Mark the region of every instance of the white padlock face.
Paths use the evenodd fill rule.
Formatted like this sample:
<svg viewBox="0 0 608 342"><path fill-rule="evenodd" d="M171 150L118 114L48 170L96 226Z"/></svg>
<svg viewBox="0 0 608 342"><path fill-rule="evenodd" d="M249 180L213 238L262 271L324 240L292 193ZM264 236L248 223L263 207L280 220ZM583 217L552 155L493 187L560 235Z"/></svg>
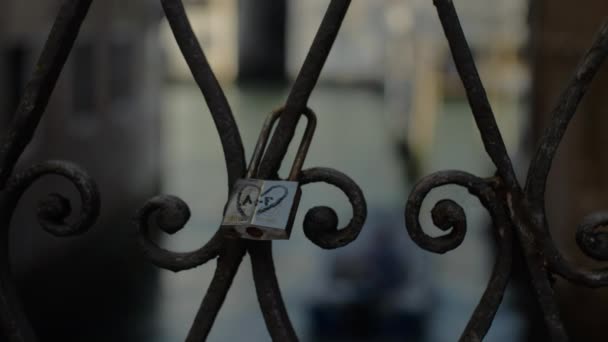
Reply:
<svg viewBox="0 0 608 342"><path fill-rule="evenodd" d="M298 183L291 181L268 181L253 179L240 179L235 185L228 204L222 225L230 227L239 233L240 237L262 239L287 238L291 213L298 188ZM259 228L259 236L254 236L247 231L252 227Z"/></svg>
<svg viewBox="0 0 608 342"><path fill-rule="evenodd" d="M264 227L278 229L286 229L290 218L295 196L298 186L298 182L282 181L264 181L263 186L258 199L254 215L251 221L251 224L258 227Z"/></svg>
<svg viewBox="0 0 608 342"><path fill-rule="evenodd" d="M249 179L239 179L236 183L231 194L222 224L225 225L234 225L249 224L254 216L256 207L264 181L263 180Z"/></svg>

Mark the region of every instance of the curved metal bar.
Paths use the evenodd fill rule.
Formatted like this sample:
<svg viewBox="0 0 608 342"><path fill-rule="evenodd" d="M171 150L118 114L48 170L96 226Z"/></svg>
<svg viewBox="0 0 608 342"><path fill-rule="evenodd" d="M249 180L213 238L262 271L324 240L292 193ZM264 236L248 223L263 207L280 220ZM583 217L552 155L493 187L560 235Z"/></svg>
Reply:
<svg viewBox="0 0 608 342"><path fill-rule="evenodd" d="M608 19L602 26L592 46L587 52L578 66L574 76L560 97L557 105L551 115L551 124L545 131L529 168L527 181L525 189L528 199L536 210L544 210L544 200L547 178L555 155L564 135L569 123L575 114L577 108L589 87L594 77L598 72L608 55Z"/></svg>
<svg viewBox="0 0 608 342"><path fill-rule="evenodd" d="M531 279L551 337L556 341L567 341L567 335L559 317L559 311L555 302L553 291L547 273L546 265L556 264L560 267L567 267L553 244L545 222L543 203L535 198L544 196L544 188L546 180L546 173L539 186L536 173L548 172L554 151L547 156L542 156L543 152L537 153L538 162L530 167L533 171L537 166L541 169L529 175L527 186L531 184L531 188L526 188L533 196L532 200L525 197L517 180L508 154L474 63L452 1L448 0L434 0L459 73L465 87L470 104L486 150L497 168L497 172L504 183L502 191L506 195L500 200L505 202L508 208L509 218L515 228L524 253ZM464 234L463 221L457 206L451 205L443 212L450 210L454 212L448 216L456 222L439 222L440 228L444 228L449 224L455 224L454 232L436 241L427 236L421 235L424 243L441 251L446 251L459 245L461 237L460 233ZM590 73L605 53L601 51L594 51L590 59L591 63L581 76L582 82L571 89L572 93L564 96L564 101L579 101ZM568 122L557 122L553 134L561 137ZM575 108L577 103L566 104ZM544 248L541 255L538 248ZM547 148L544 143L541 148ZM536 201L539 205L528 200ZM566 271L572 271L569 267ZM540 188L542 193L538 194Z"/></svg>
<svg viewBox="0 0 608 342"><path fill-rule="evenodd" d="M359 234L364 224L367 214L367 207L364 195L358 185L350 178L346 175L336 170L325 168L313 168L303 171L300 175L299 180L301 185L319 182L327 183L338 187L348 198L353 210L353 216L348 225L344 228L338 229L338 219L335 211L331 208L324 206L311 208L306 214L303 222L304 232L308 239L318 246L325 249L335 249L346 245L355 240Z"/></svg>
<svg viewBox="0 0 608 342"><path fill-rule="evenodd" d="M12 276L10 268L8 235L8 228L5 233L0 234L0 337L11 342L34 342L38 340L32 327L23 310ZM3 221L10 220L6 216Z"/></svg>
<svg viewBox="0 0 608 342"><path fill-rule="evenodd" d="M177 43L206 101L219 134L226 162L230 190L234 183L245 174L245 155L240 133L227 100L204 54L192 29L181 0L161 0L163 8Z"/></svg>
<svg viewBox="0 0 608 342"><path fill-rule="evenodd" d="M499 174L504 181L506 186L511 189L518 189L519 187L507 150L498 127L489 101L478 72L452 0L433 0L450 47L457 70L462 81L477 125L486 151L497 168Z"/></svg>
<svg viewBox="0 0 608 342"><path fill-rule="evenodd" d="M551 269L558 274L574 282L593 287L608 286L608 268L603 268L591 270L583 270L575 268L563 257L554 244L546 222L544 198L548 174L558 147L571 119L590 84L608 55L608 22L605 21L591 48L586 54L578 67L574 77L560 98L559 102L552 114L552 126L547 128L532 163L530 167L526 191L532 206L541 222L539 226L544 228L539 236ZM603 234L590 232L595 224L587 220L597 220L598 216L590 216L579 228L577 232L577 242L585 254L597 260L606 260L606 252L601 245Z"/></svg>
<svg viewBox="0 0 608 342"><path fill-rule="evenodd" d="M595 76L608 56L608 21L605 21L596 37L592 46L587 52L578 66L574 76L562 94L552 114L551 126L546 129L529 169L528 177L525 190L533 214L534 226L539 227L536 238L543 249L544 256L551 270L569 280L590 287L597 287L608 286L608 268L600 268L589 270L585 270L574 267L561 253L554 244L546 219L544 199L548 175L555 155L570 121L575 114L577 108ZM602 225L602 214L588 216L578 228L577 233L577 242L584 253L597 260L606 261L608 254L603 244L605 233L595 232L596 227Z"/></svg>
<svg viewBox="0 0 608 342"><path fill-rule="evenodd" d="M17 162L24 150L31 140L43 114L61 71L65 63L79 32L80 27L86 16L92 0L65 0L60 9L48 38L44 46L31 78L27 84L13 120L0 145L0 189L3 188L12 173Z"/></svg>
<svg viewBox="0 0 608 342"><path fill-rule="evenodd" d="M501 303L511 276L513 257L512 258L513 247L512 230L505 218L493 217L495 223L496 235L498 242L498 250L490 279L482 297L471 317L460 338L460 341L482 341L490 328ZM500 213L501 216L505 213Z"/></svg>
<svg viewBox="0 0 608 342"><path fill-rule="evenodd" d="M299 117L304 111L310 95L319 78L320 73L338 33L339 29L350 4L350 0L332 0L324 17L303 65L288 97L283 114L279 122L265 154L259 172L259 178L268 179L276 174L286 153L295 131ZM298 341L292 326L282 299L275 272L270 242L251 242L248 246L248 251L251 256L256 290L268 330L273 339L279 341Z"/></svg>
<svg viewBox="0 0 608 342"><path fill-rule="evenodd" d="M462 171L441 171L428 176L419 181L414 187L407 202L405 213L406 228L412 240L422 248L429 251L442 254L454 249L460 245L464 239L466 232L466 216L461 206L451 200L440 200L431 211L434 224L443 231L452 230L447 235L432 237L426 234L422 229L419 219L420 209L424 200L430 191L441 186L452 184L462 186L479 199L481 203L490 213L494 226L499 248L491 278L486 289L467 326L461 336L460 341L479 341L487 334L504 295L505 290L509 280L512 264L512 231L506 209L500 204L493 186L497 184L495 179L486 180Z"/></svg>
<svg viewBox="0 0 608 342"><path fill-rule="evenodd" d="M46 231L55 236L68 236L80 234L90 228L98 217L100 208L100 201L98 189L90 176L77 165L62 161L47 161L47 162L35 165L24 171L18 173L9 180L4 193L6 201L2 207L7 214L0 216L8 220L0 222L8 224L12 214L19 200L25 191L39 178L46 175L56 175L61 176L72 182L78 191L81 199L81 206L80 213L74 222L67 222L66 219L70 216L71 210L70 200L57 193L50 194L46 199L39 202L37 217L40 224Z"/></svg>
<svg viewBox="0 0 608 342"><path fill-rule="evenodd" d="M259 178L266 179L276 174L285 155L295 132L299 116L306 109L306 105L337 35L342 22L350 4L350 0L332 0L324 17L303 65L286 102L285 109L265 154L260 169ZM258 244L252 243L248 246L248 251L252 258L252 264L257 294L268 329L273 339L279 341L296 341L297 339L284 305L275 272L270 242L259 242Z"/></svg>
<svg viewBox="0 0 608 342"><path fill-rule="evenodd" d="M38 340L32 327L23 310L9 267L8 244L8 238L6 233L0 236L0 246L1 250L0 257L0 333L4 340L12 342L34 342Z"/></svg>
<svg viewBox="0 0 608 342"><path fill-rule="evenodd" d="M209 107L213 119L219 134L226 162L229 184L227 188L231 189L233 185L245 172L245 160L243 147L239 131L226 98L205 56L191 27L181 0L161 0L162 6L176 40L189 67ZM170 234L180 231L188 220L190 215L190 211L186 203L177 197L162 195L151 199L137 212L136 221L140 235L140 245L145 255L157 266L171 270L175 272L199 266L214 258L220 253L224 240L217 232L207 244L196 251L183 253L169 251L158 246L152 239L149 232L150 228L148 221L152 215L158 215L156 222L161 229Z"/></svg>
<svg viewBox="0 0 608 342"><path fill-rule="evenodd" d="M544 257L548 266L549 270L557 274L574 283L580 284L592 288L596 288L608 286L608 267L597 268L589 270L573 266L561 253L554 244L550 236L542 234L538 234L537 238L542 249ZM584 253L596 260L604 260L595 256L605 255L606 251L601 249L605 246L593 243L586 245L590 241L577 241ZM605 237L604 233L580 231L590 229L589 222L584 223L579 226L577 233L577 239L583 239L587 240L594 239L593 235L600 236L603 241ZM590 226L602 225L597 222Z"/></svg>
<svg viewBox="0 0 608 342"><path fill-rule="evenodd" d="M462 171L449 170L435 173L421 179L414 187L408 199L405 211L406 228L413 241L425 250L441 254L445 253L458 247L464 239L466 232L466 216L461 206L451 200L442 200L435 205L432 211L432 216L434 224L443 231L451 231L446 235L433 237L423 232L419 219L420 211L423 201L431 190L445 185L452 184L460 185L479 198L484 206L490 206L489 198L494 198L493 190L488 184L486 180Z"/></svg>
<svg viewBox="0 0 608 342"><path fill-rule="evenodd" d="M319 78L320 74L336 38L351 1L347 0L332 0L329 5L315 38L286 101L284 112L279 121L276 131L264 156L260 171L261 178L267 179L277 172L293 137L300 114L304 112L309 98Z"/></svg>
<svg viewBox="0 0 608 342"><path fill-rule="evenodd" d="M494 223L495 235L498 250L490 279L482 297L471 317L464 331L461 336L460 341L481 341L485 336L489 330L502 300L511 276L513 259L513 232L510 221L505 209L499 203L495 195L484 191L489 197L485 198L478 197L482 203L490 213L492 222Z"/></svg>
<svg viewBox="0 0 608 342"><path fill-rule="evenodd" d="M246 250L244 242L238 241L228 241L225 248L220 252L215 273L195 318L192 326L186 339L186 342L192 342L205 341L209 335L218 313L222 306L241 263Z"/></svg>
<svg viewBox="0 0 608 342"><path fill-rule="evenodd" d="M247 247L251 260L252 267L255 286L258 299L267 328L273 341L299 341L294 330L285 307L276 275L272 253L272 243L268 241L251 241L247 243Z"/></svg>
<svg viewBox="0 0 608 342"><path fill-rule="evenodd" d="M562 341L565 342L569 340L567 333L560 317L560 311L555 298L552 280L548 271L545 259L538 249L536 244L531 243L522 238L525 234L527 226L518 226L518 236L521 241L527 241L520 243L524 252L525 259L533 289L536 294L536 299L541 309L547 330L551 341L558 342ZM519 225L519 223L514 224Z"/></svg>
<svg viewBox="0 0 608 342"><path fill-rule="evenodd" d="M561 341L566 342L568 338L565 328L561 321L559 308L555 299L551 275L549 273L550 270L547 264L547 250L543 249L542 238L547 237L545 234L539 234L539 228L533 223L532 212L526 200L520 197L520 193L512 193L506 192L503 201L505 201L509 210L510 219L517 232L517 236L524 256L531 284L536 294L536 298L543 315L546 327L551 340L557 342Z"/></svg>
<svg viewBox="0 0 608 342"><path fill-rule="evenodd" d="M599 230L601 229L599 228L608 226L608 212L604 211L605 212L598 212L587 216L577 228L576 236L576 240L579 247L587 256L599 261L608 261L608 232Z"/></svg>
<svg viewBox="0 0 608 342"><path fill-rule="evenodd" d="M0 195L0 225L3 230L0 236L0 329L9 341L37 341L36 336L22 309L11 275L9 260L9 228L12 217L18 202L26 191L36 180L46 175L57 175L65 178L74 184L79 193L82 203L79 214L73 222L67 220L71 213L71 206L69 200L56 193L50 195L47 199L40 201L38 208L38 221L46 231L56 236L69 236L83 233L92 226L99 214L100 204L99 195L96 185L88 175L76 165L67 162L57 161L49 161L34 166L13 176L8 182L6 188Z"/></svg>
<svg viewBox="0 0 608 342"><path fill-rule="evenodd" d="M159 246L153 239L150 232L151 228L149 221L154 218L157 226L163 231L169 234L173 234L182 229L190 218L190 210L187 204L177 197L169 195L160 195L148 200L142 208L136 214L135 222L137 226L139 242L142 251L147 258L157 266L163 268L176 272L196 267L201 265L218 256L224 243L224 239L218 232L202 247L195 251L189 252L173 252Z"/></svg>
<svg viewBox="0 0 608 342"><path fill-rule="evenodd" d="M52 173L59 174L71 180L77 187L83 200L83 207L80 215L76 222L68 223L64 222L70 212L69 202L55 193L39 206L38 220L46 230L55 235L62 236L80 233L92 225L99 212L99 199L96 188L87 175L78 168L70 164L57 162L51 162L36 166L12 178L11 175L19 158L33 137L64 65L78 35L81 25L87 14L92 0L65 0L60 9L31 78L27 84L13 120L0 144L0 187L3 191L0 197L0 222L4 231L0 236L0 318L1 330L9 341L36 341L37 339L21 307L10 273L8 250L9 252L8 235L9 225L19 198L31 183L42 175Z"/></svg>

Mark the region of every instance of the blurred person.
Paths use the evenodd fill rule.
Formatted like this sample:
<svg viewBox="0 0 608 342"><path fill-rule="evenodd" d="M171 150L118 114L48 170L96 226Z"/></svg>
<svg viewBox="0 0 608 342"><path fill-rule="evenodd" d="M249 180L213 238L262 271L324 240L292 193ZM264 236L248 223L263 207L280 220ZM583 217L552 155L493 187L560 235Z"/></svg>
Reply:
<svg viewBox="0 0 608 342"><path fill-rule="evenodd" d="M423 265L424 257L421 250L415 247L403 228L402 208L377 208L370 211L369 217L358 248L346 248L335 256L331 263L329 272L330 284L327 290L328 296L314 305L311 310L312 322L312 335L315 341L329 340L334 341L391 341L396 340L420 341L424 340L426 320L430 313L433 295L429 277Z"/></svg>

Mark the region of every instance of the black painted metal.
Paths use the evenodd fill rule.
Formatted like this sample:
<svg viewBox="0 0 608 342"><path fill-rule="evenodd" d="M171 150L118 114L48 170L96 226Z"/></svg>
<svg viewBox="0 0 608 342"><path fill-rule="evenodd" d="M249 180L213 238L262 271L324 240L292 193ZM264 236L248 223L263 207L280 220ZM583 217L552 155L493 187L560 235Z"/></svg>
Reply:
<svg viewBox="0 0 608 342"><path fill-rule="evenodd" d="M438 201L432 211L433 223L448 234L440 237L427 236L422 230L418 219L422 202L431 189L448 184L463 186L479 199L493 219L498 249L492 277L460 340L480 341L489 330L510 278L515 243L521 247L547 328L554 341L568 341L554 298L551 277L556 274L586 287L608 286L608 271L604 269L587 271L573 268L557 250L549 233L544 200L545 186L552 160L569 122L590 83L608 54L608 22L603 25L592 47L583 59L555 108L552 121L541 141L530 167L524 188L519 184L451 0L434 0L435 4L486 150L497 168L496 176L482 178L460 171L442 171L423 178L415 186L407 202L405 213L408 234L420 247L435 253L444 253L460 246L466 234L466 219L463 208L451 200ZM66 162L50 161L19 172L14 171L15 164L32 138L92 0L65 0L9 129L0 147L0 222L3 232L0 239L0 331L8 341L36 341L36 335L21 307L10 272L8 256L8 231L12 215L21 196L36 179L48 174L62 175L73 183L81 195L81 211L74 221L70 219L71 204L62 195L53 194L40 202L38 213L39 222L51 235L64 236L82 233L92 226L99 212L100 200L94 182L79 168ZM160 248L149 236L150 227L156 227L170 234L178 232L188 221L191 212L186 203L174 196L158 196L149 200L136 214L141 250L156 265L176 272L197 267L217 257L217 269L187 337L188 341L206 340L246 252L250 254L257 295L266 324L273 341L293 341L298 340L283 302L274 267L271 242L231 240L217 234L204 246L192 252L178 253ZM176 40L209 107L223 146L229 180L228 189L245 174L244 148L229 105L194 35L181 0L160 0ZM260 178L274 178L292 139L299 116L303 113L350 4L349 0L332 0L299 74L286 101L281 118L260 166ZM323 167L301 171L300 184L323 182L336 186L346 194L353 208L353 217L346 227L338 229L335 211L327 207L315 207L306 214L304 224L305 235L319 247L329 249L341 247L356 239L365 221L366 205L363 194L355 182L341 172ZM597 228L608 223L608 213L599 213L589 216L577 230L577 243L587 255L598 260L608 260L608 236Z"/></svg>

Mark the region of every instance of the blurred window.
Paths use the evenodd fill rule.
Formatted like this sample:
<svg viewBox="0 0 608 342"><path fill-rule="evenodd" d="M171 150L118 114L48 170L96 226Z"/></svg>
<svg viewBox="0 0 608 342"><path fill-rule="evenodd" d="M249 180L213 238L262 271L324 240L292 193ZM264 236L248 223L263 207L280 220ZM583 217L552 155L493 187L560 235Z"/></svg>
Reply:
<svg viewBox="0 0 608 342"><path fill-rule="evenodd" d="M112 101L122 101L126 100L132 96L133 88L132 78L135 65L133 55L133 46L131 43L124 41L112 43L110 49L109 63L110 71L109 79L110 93Z"/></svg>
<svg viewBox="0 0 608 342"><path fill-rule="evenodd" d="M73 100L73 105L76 115L91 115L95 108L95 92L97 80L96 74L94 50L93 45L89 44L76 45L72 53L72 59L73 73L72 71L73 92L72 96Z"/></svg>
<svg viewBox="0 0 608 342"><path fill-rule="evenodd" d="M5 77L6 91L6 121L10 122L17 108L25 87L26 77L25 73L26 59L28 55L26 46L21 45L16 45L8 48L6 51Z"/></svg>

